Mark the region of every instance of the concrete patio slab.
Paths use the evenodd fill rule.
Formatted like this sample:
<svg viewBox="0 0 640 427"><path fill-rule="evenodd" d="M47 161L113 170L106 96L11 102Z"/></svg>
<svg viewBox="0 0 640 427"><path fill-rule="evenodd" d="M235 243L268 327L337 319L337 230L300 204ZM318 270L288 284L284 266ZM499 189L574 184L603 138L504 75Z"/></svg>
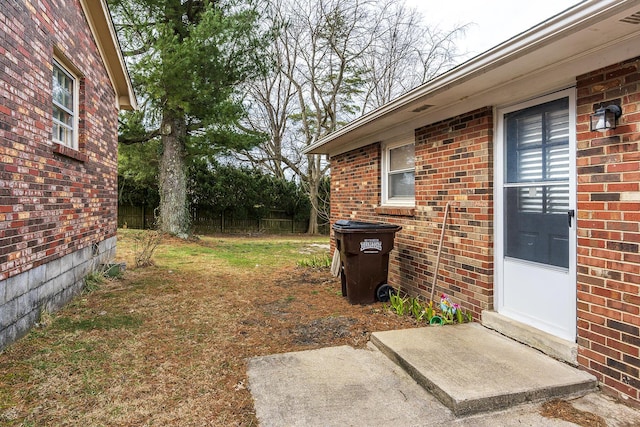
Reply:
<svg viewBox="0 0 640 427"><path fill-rule="evenodd" d="M248 363L249 387L254 399L257 418L261 427L278 426L378 426L401 425L425 425L426 420L433 420L445 425L454 420L454 415L414 381L396 365L378 351L358 350L346 346L251 358Z"/></svg>

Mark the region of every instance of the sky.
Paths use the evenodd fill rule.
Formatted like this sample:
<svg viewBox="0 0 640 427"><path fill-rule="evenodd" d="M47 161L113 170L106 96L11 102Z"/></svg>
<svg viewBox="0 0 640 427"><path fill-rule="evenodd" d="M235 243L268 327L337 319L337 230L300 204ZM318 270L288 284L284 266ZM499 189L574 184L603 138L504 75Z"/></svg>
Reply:
<svg viewBox="0 0 640 427"><path fill-rule="evenodd" d="M457 41L458 52L469 52L463 59L468 59L491 48L504 41L555 15L580 2L576 0L451 0L406 0L407 5L418 8L424 16L426 23L436 25L443 30L451 28L456 25L472 23L465 35Z"/></svg>

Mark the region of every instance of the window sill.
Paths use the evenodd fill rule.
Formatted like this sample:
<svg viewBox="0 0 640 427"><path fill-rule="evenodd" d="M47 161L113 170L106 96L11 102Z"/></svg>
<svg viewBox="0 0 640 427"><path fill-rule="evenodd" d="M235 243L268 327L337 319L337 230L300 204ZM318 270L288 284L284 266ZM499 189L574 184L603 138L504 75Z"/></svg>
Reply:
<svg viewBox="0 0 640 427"><path fill-rule="evenodd" d="M67 157L81 162L85 162L89 159L87 155L76 150L61 144L54 142L53 147L53 152L62 156Z"/></svg>
<svg viewBox="0 0 640 427"><path fill-rule="evenodd" d="M375 212L380 215L400 216L411 217L415 217L415 207L391 206L379 206L375 208Z"/></svg>

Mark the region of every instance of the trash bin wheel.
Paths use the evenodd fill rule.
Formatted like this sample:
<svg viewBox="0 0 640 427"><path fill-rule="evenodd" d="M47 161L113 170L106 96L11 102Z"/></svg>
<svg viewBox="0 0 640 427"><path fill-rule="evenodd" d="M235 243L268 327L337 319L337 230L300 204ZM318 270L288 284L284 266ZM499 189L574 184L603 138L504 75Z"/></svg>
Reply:
<svg viewBox="0 0 640 427"><path fill-rule="evenodd" d="M390 285L386 284L381 284L376 290L376 297L378 301L383 302L388 302L390 299L390 295L392 291L393 293L393 289Z"/></svg>

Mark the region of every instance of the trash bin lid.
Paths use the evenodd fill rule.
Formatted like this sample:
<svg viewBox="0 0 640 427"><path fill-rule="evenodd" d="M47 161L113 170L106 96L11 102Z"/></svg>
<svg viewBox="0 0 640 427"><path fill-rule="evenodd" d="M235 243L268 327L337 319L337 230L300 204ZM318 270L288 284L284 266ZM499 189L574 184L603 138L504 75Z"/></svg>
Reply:
<svg viewBox="0 0 640 427"><path fill-rule="evenodd" d="M402 227L394 224L382 223L376 223L352 220L338 220L333 224L333 229L339 231L372 231L376 230L393 231L399 231Z"/></svg>

